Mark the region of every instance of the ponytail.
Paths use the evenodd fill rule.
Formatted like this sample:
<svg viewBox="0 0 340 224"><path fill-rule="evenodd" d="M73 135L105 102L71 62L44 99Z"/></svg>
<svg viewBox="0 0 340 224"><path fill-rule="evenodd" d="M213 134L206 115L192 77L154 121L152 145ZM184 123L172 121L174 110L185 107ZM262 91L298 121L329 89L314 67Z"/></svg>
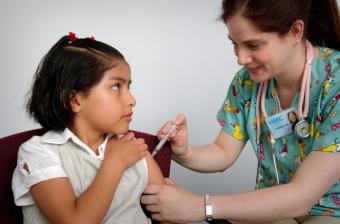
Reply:
<svg viewBox="0 0 340 224"><path fill-rule="evenodd" d="M327 47L335 49L340 50L340 26L339 9L336 0L311 0L310 2L309 17L306 22L305 34L306 38L310 41L315 45Z"/></svg>
<svg viewBox="0 0 340 224"><path fill-rule="evenodd" d="M30 116L40 123L41 126L48 130L61 130L72 125L75 114L72 109L71 102L71 98L75 92L81 92L86 94L89 90L101 80L105 72L113 67L116 61L125 61L124 56L116 49L111 46L99 41L95 41L94 38L83 38L79 39L74 35L69 34L58 40L42 59L35 73L33 85L26 106L27 111Z"/></svg>

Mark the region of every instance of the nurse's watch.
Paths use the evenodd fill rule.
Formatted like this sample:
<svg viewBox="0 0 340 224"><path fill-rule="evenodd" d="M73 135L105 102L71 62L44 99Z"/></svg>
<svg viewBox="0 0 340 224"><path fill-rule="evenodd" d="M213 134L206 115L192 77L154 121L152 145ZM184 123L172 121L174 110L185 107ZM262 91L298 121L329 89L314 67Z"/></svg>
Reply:
<svg viewBox="0 0 340 224"><path fill-rule="evenodd" d="M206 220L209 222L213 220L213 209L210 195L209 194L205 194L205 212Z"/></svg>

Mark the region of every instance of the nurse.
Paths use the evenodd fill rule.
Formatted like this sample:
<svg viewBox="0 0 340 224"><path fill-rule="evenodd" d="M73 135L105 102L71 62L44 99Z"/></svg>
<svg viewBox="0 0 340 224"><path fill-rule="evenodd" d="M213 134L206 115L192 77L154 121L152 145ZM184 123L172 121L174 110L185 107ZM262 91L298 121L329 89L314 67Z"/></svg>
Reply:
<svg viewBox="0 0 340 224"><path fill-rule="evenodd" d="M174 121L167 121L159 132L159 137L163 138L173 124L177 125L177 131L170 136L171 144L175 161L192 170L200 172L216 172L225 170L236 161L248 140L251 142L258 160L258 174L256 180L256 187L254 191L229 195L196 195L170 182L167 186L149 185L142 200L154 219L171 221L181 223L204 220L221 219L229 220L233 223L309 223L340 223L340 123L340 27L339 10L336 0L223 0L221 17L229 31L228 37L233 45L237 61L243 68L235 75L225 99L217 115L221 130L213 143L200 147L191 147L188 142L188 132L185 116L180 113ZM288 120L288 114L293 111L297 114L297 120L294 125Z"/></svg>

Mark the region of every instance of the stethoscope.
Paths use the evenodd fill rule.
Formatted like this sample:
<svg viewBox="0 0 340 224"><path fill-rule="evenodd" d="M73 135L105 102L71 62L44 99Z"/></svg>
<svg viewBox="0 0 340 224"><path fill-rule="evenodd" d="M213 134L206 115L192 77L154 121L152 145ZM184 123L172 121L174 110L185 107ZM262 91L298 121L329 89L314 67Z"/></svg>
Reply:
<svg viewBox="0 0 340 224"><path fill-rule="evenodd" d="M309 100L310 84L312 65L312 61L314 56L313 47L311 43L306 39L306 62L302 79L300 94L298 105L298 122L293 125L293 131L295 135L299 138L306 138L310 136L310 125L307 119L309 107ZM256 119L257 135L256 137L258 160L256 179L256 189L258 189L259 183L259 171L261 156L260 154L263 153L263 146L261 142L261 128L260 107L261 104L261 110L265 119L269 118L268 117L265 107L265 97L268 86L268 80L261 83L258 90L256 100ZM275 139L271 133L270 133L269 137L272 150L272 156L275 170L276 182L279 186L280 183L276 161L275 153L274 151Z"/></svg>

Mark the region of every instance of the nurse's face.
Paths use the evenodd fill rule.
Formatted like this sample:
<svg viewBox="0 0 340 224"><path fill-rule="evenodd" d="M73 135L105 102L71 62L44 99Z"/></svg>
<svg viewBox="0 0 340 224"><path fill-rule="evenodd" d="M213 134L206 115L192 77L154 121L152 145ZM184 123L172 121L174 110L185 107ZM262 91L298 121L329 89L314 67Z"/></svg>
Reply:
<svg viewBox="0 0 340 224"><path fill-rule="evenodd" d="M226 24L229 31L229 38L232 42L234 46L234 50L238 64L246 67L250 72L252 79L257 82L262 82L269 79L284 75L284 69L287 65L293 53L288 35L281 36L275 32L265 32L261 31L249 20L237 14L228 19Z"/></svg>

